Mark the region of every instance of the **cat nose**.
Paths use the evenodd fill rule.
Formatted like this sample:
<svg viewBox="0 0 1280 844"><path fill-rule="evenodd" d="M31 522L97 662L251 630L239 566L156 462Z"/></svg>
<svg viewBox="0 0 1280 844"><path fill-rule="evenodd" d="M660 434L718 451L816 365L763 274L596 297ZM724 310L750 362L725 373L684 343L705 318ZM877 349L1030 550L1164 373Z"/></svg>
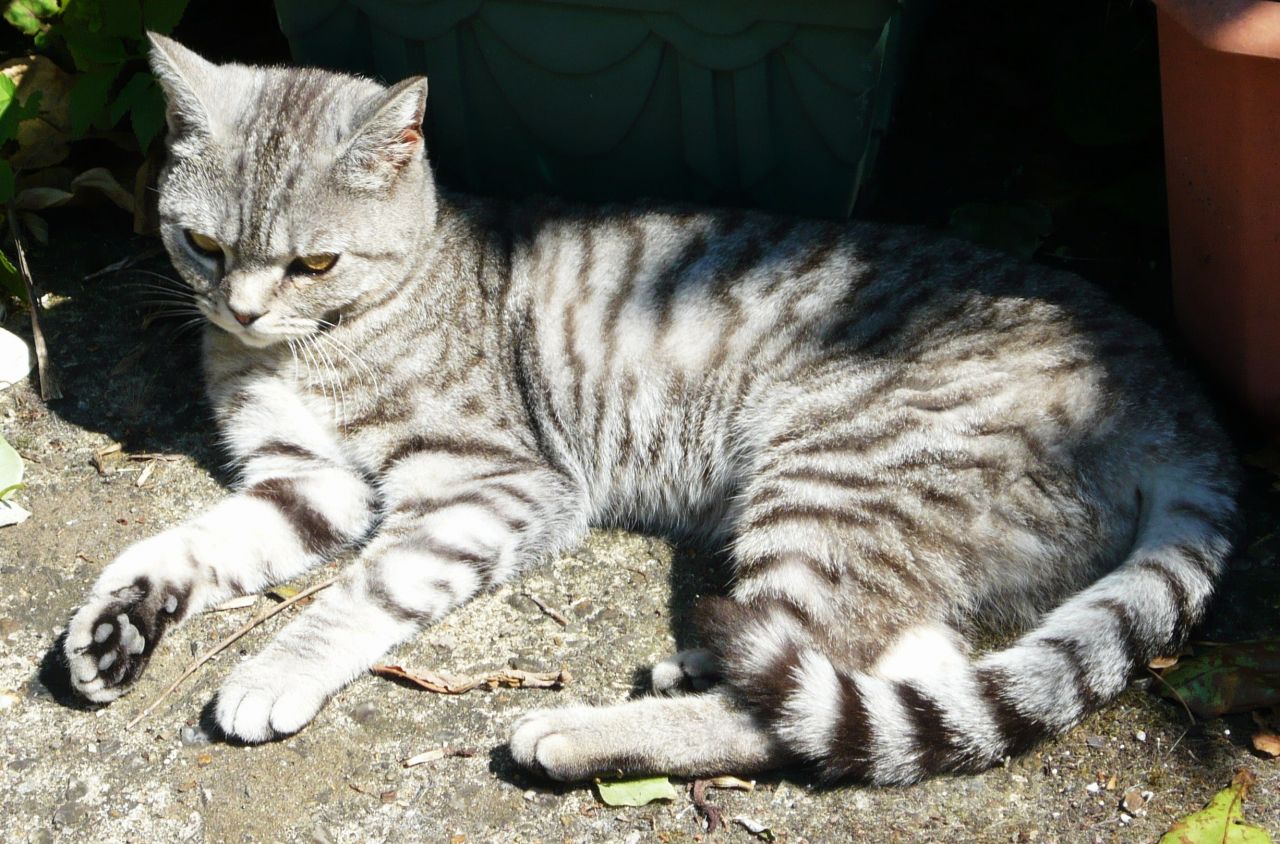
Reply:
<svg viewBox="0 0 1280 844"><path fill-rule="evenodd" d="M239 324L247 327L265 314L262 312L257 313L247 312L242 312L238 311L233 308L229 308L232 315Z"/></svg>

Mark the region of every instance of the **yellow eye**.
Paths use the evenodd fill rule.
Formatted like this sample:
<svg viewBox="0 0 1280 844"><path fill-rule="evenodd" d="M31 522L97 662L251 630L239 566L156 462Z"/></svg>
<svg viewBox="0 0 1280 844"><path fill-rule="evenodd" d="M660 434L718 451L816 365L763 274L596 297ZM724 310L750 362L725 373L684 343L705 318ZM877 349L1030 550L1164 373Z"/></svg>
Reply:
<svg viewBox="0 0 1280 844"><path fill-rule="evenodd" d="M185 234L188 242L196 251L212 257L220 257L223 253L223 249L220 243L209 236L190 230L186 230Z"/></svg>
<svg viewBox="0 0 1280 844"><path fill-rule="evenodd" d="M337 262L340 255L332 253L323 253L314 255L300 256L296 258L291 269L296 272L301 272L309 274L319 274L329 271Z"/></svg>

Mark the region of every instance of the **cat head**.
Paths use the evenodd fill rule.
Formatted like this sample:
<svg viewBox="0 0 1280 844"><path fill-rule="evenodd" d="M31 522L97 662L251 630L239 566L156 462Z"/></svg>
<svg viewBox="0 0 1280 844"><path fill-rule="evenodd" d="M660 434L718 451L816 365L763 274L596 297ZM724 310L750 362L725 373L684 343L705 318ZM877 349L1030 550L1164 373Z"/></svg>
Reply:
<svg viewBox="0 0 1280 844"><path fill-rule="evenodd" d="M317 70L216 65L169 39L152 34L151 65L167 99L167 160L159 178L159 213L162 237L173 263L192 288L201 311L213 323L251 346L262 347L315 333L403 278L405 266L433 229L436 213L435 191L421 133L428 86L421 76L387 88L365 79Z"/></svg>

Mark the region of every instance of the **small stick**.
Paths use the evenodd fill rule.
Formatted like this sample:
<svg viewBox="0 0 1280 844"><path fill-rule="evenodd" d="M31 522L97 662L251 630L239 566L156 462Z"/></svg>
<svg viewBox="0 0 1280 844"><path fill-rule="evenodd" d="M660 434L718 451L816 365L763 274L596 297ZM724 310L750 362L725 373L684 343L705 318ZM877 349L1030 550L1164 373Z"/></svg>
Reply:
<svg viewBox="0 0 1280 844"><path fill-rule="evenodd" d="M229 636L200 655L149 705L126 725L126 729L131 729L147 716L162 702L187 678L196 672L202 665L227 648L261 623L292 605L332 585L339 578L337 574L321 582L301 591L287 600L267 608Z"/></svg>
<svg viewBox="0 0 1280 844"><path fill-rule="evenodd" d="M59 399L63 397L56 370L49 358L47 346L39 320L40 304L34 288L34 283L26 257L18 221L16 206L12 200L8 203L7 212L8 222L18 261L18 266L30 305L30 318L36 355L41 395L43 400Z"/></svg>
<svg viewBox="0 0 1280 844"><path fill-rule="evenodd" d="M1148 672L1168 690L1176 701L1180 704L1182 708L1185 712L1192 726L1196 725L1196 718L1185 701L1177 690L1157 672L1149 668Z"/></svg>
<svg viewBox="0 0 1280 844"><path fill-rule="evenodd" d="M547 604L534 594L526 592L526 596L545 614L562 627L567 627L570 621L561 613Z"/></svg>

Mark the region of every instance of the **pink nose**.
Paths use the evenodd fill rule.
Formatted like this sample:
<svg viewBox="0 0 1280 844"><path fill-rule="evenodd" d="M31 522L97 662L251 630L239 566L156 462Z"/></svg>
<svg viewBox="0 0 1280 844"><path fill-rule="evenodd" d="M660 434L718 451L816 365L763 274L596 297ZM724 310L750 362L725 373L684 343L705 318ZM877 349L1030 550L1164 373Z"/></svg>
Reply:
<svg viewBox="0 0 1280 844"><path fill-rule="evenodd" d="M243 326L248 326L262 316L262 313L242 313L233 309L229 309L236 321Z"/></svg>

